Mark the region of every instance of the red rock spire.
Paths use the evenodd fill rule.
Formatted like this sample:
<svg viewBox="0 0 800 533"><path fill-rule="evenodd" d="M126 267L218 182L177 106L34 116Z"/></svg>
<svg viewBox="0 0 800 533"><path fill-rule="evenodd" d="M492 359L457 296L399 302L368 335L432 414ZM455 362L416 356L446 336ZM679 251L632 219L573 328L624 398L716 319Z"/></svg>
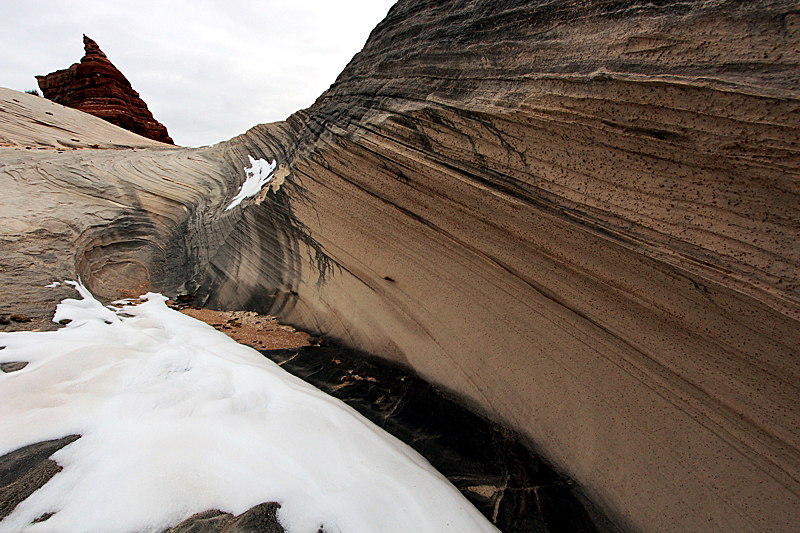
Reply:
<svg viewBox="0 0 800 533"><path fill-rule="evenodd" d="M165 127L155 119L145 103L139 96L125 76L111 63L94 40L83 34L85 54L81 61L72 65L67 69L56 71L45 76L35 76L45 98L63 105L91 114L135 133L154 140L170 144L174 144Z"/></svg>
<svg viewBox="0 0 800 533"><path fill-rule="evenodd" d="M85 53L86 56L93 55L98 55L103 58L107 58L108 57L104 54L95 41L88 37L87 35L83 34L83 38Z"/></svg>

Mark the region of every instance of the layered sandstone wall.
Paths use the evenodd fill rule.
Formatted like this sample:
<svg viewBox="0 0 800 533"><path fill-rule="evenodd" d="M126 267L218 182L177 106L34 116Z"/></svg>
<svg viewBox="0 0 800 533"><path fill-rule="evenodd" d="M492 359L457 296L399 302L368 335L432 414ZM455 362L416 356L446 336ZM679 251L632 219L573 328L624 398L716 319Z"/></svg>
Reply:
<svg viewBox="0 0 800 533"><path fill-rule="evenodd" d="M627 529L647 531L793 531L800 506L799 395L798 189L800 130L798 15L794 2L461 2L399 1L337 81L309 110L284 124L257 127L223 148L241 168L249 152L288 165L287 197L245 207L231 239L220 247L203 288L209 304L278 312L298 325L338 336L352 344L411 365L424 376L467 397L493 417L523 431Z"/></svg>
<svg viewBox="0 0 800 533"><path fill-rule="evenodd" d="M210 207L216 211L229 193L228 176L222 164L205 158L198 149L181 149L141 137L86 113L70 109L40 97L0 88L0 279L0 315L21 314L33 319L33 327L54 327L50 320L57 301L75 294L68 288L46 288L51 282L80 277L103 298L137 295L151 287L171 290L191 275L192 265L204 263L204 249L199 242L189 249L186 234L191 212L202 216Z"/></svg>
<svg viewBox="0 0 800 533"><path fill-rule="evenodd" d="M800 13L790 1L586 2L403 0L396 5L335 83L310 109L204 150L46 152L16 159L0 175L12 187L41 187L40 200L25 203L28 220L41 220L41 231L20 230L1 244L25 259L44 241L70 243L72 266L97 293L111 296L126 286L192 294L209 306L266 311L300 326L409 365L429 379L462 395L491 417L522 431L622 527L631 531L795 531L800 498L800 333L799 278ZM249 157L277 160L281 186L224 211L244 179ZM48 270L38 255L30 268L14 263L17 282ZM36 138L53 133L37 123ZM10 214L0 224L17 227Z"/></svg>

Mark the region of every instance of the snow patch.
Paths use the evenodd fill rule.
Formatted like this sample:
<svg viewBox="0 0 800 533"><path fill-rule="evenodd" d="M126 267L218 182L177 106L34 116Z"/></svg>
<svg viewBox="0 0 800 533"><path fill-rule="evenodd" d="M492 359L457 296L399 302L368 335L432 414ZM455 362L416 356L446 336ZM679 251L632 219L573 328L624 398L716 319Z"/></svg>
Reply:
<svg viewBox="0 0 800 533"><path fill-rule="evenodd" d="M268 184L273 178L276 165L275 159L270 163L262 159L255 160L252 156L248 155L251 166L250 168L244 168L247 177L237 194L225 210L226 211L230 210L241 203L244 199L258 194L264 185Z"/></svg>
<svg viewBox="0 0 800 533"><path fill-rule="evenodd" d="M115 310L102 306L80 283L71 282L83 299L65 299L58 305L54 320L72 320L66 327L52 332L0 333L0 362L28 361L26 368L0 377L0 455L33 443L77 433L83 436L51 456L64 468L0 522L0 533L160 532L202 510L217 509L238 514L262 502L280 502L279 520L289 533L315 533L323 523L326 532L469 533L498 531L439 473L420 455L367 420L344 403L295 378L251 348L239 344L206 324L166 307L163 295L148 293L143 303ZM33 519L54 511L50 519L33 525Z"/></svg>

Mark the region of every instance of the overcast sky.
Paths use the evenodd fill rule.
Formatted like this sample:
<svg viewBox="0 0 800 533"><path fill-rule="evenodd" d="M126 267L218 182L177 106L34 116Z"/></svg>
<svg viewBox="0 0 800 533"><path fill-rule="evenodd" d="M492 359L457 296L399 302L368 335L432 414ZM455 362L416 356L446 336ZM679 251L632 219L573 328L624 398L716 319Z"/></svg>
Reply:
<svg viewBox="0 0 800 533"><path fill-rule="evenodd" d="M176 144L190 146L210 144L230 138L259 123L282 120L295 111L309 106L331 84L351 58L361 49L373 27L382 20L395 0L134 0L4 0L0 25L0 86L18 90L38 88L34 76L69 67L83 56L82 33L92 38L140 94L157 120L165 125Z"/></svg>

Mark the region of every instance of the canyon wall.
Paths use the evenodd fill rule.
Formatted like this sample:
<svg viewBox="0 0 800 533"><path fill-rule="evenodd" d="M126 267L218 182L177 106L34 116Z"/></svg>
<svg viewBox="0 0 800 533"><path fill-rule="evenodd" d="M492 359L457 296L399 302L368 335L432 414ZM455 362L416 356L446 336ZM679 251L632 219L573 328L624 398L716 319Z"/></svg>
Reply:
<svg viewBox="0 0 800 533"><path fill-rule="evenodd" d="M792 1L587 2L400 0L373 32L364 48L313 106L280 123L261 125L229 141L204 149L153 148L131 143L83 145L100 126L43 109L7 122L0 113L0 135L9 130L1 177L8 187L38 187L37 200L2 200L29 219L35 230L21 227L10 210L2 212L3 246L18 258L3 274L17 285L45 278L56 270L35 249L50 245L64 274L79 273L94 292L105 298L147 289L190 295L207 306L268 311L298 326L413 367L422 376L456 393L486 415L520 431L620 527L629 531L795 531L800 495L799 347L800 127L800 11ZM249 156L278 162L274 184L230 211L225 209L244 180ZM59 120L70 121L81 142L67 148L61 141ZM5 288L3 303L28 301ZM27 298L47 298L39 288Z"/></svg>
<svg viewBox="0 0 800 533"><path fill-rule="evenodd" d="M464 396L493 418L522 431L625 528L634 531L796 531L800 496L798 349L800 342L798 287L799 15L794 2L542 2L536 1L399 1L331 88L309 109L280 124L259 126L219 148L236 168L247 166L246 154L277 160L286 176L284 189L242 209L240 221L217 251L198 295L209 305L279 312L293 323L412 366L425 377Z"/></svg>

